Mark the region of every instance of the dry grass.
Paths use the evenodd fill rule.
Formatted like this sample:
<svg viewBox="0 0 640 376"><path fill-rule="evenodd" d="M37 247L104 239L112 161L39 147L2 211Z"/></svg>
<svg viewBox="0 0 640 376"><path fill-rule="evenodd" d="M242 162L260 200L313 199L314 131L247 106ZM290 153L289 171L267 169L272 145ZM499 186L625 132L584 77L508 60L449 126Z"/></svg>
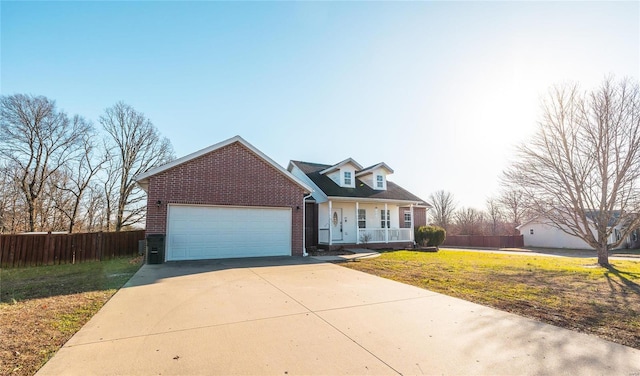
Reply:
<svg viewBox="0 0 640 376"><path fill-rule="evenodd" d="M96 262L73 265L63 265L3 270L0 275L0 375L32 375L106 303L109 299L141 266L141 259L119 259L103 262Z"/></svg>
<svg viewBox="0 0 640 376"><path fill-rule="evenodd" d="M549 257L441 250L437 253L428 253L404 251L388 252L375 259L365 259L341 265L351 268L521 315L566 328L596 335L615 342L640 349L640 262L630 261L612 261L612 268L603 268L594 264L594 259Z"/></svg>

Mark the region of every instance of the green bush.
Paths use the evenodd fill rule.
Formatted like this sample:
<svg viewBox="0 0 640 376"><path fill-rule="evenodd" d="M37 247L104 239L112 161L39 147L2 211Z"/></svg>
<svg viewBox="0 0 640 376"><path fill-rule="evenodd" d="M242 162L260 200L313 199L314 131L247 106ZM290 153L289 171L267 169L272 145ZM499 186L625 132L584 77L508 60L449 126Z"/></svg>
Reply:
<svg viewBox="0 0 640 376"><path fill-rule="evenodd" d="M443 243L446 237L446 231L442 228L438 226L422 226L414 228L414 232L415 236L414 238L417 244L424 246L438 247Z"/></svg>

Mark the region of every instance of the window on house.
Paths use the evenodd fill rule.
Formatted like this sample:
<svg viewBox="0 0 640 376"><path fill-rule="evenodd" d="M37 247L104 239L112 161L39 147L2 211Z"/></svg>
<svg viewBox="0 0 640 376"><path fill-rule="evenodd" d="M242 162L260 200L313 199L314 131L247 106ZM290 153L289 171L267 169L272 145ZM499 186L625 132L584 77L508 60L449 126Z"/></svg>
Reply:
<svg viewBox="0 0 640 376"><path fill-rule="evenodd" d="M344 185L349 186L353 185L352 184L352 176L351 172L347 171L345 171L344 174Z"/></svg>
<svg viewBox="0 0 640 376"><path fill-rule="evenodd" d="M407 228L411 228L411 212L409 211L405 211L404 214L404 227Z"/></svg>
<svg viewBox="0 0 640 376"><path fill-rule="evenodd" d="M376 175L376 187L379 188L383 188L383 176L381 175Z"/></svg>
<svg viewBox="0 0 640 376"><path fill-rule="evenodd" d="M364 209L358 209L358 228L366 228L366 210Z"/></svg>
<svg viewBox="0 0 640 376"><path fill-rule="evenodd" d="M534 230L532 229L530 229L530 235L533 235L534 234Z"/></svg>
<svg viewBox="0 0 640 376"><path fill-rule="evenodd" d="M390 211L388 210L381 210L381 228L390 228Z"/></svg>

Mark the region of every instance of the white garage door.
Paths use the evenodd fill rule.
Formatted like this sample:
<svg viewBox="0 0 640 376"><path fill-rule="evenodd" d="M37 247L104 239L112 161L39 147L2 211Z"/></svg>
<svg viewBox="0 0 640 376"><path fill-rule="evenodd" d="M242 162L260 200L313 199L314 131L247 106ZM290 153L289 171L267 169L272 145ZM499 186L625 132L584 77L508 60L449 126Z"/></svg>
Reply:
<svg viewBox="0 0 640 376"><path fill-rule="evenodd" d="M169 205L167 231L166 261L245 257L291 255L291 208L269 208L247 207Z"/></svg>

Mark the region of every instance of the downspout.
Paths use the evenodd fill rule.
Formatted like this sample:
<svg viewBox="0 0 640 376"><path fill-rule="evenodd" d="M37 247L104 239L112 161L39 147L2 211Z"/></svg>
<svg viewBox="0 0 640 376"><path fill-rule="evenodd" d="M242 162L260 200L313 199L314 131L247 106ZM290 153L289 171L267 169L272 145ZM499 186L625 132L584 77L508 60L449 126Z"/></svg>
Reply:
<svg viewBox="0 0 640 376"><path fill-rule="evenodd" d="M303 223L302 230L303 234L302 235L302 251L303 257L309 256L308 255L306 251L306 212L305 214L306 208L306 199L310 198L312 195L312 193L307 194L309 195L303 197L302 208L303 221L301 222Z"/></svg>

